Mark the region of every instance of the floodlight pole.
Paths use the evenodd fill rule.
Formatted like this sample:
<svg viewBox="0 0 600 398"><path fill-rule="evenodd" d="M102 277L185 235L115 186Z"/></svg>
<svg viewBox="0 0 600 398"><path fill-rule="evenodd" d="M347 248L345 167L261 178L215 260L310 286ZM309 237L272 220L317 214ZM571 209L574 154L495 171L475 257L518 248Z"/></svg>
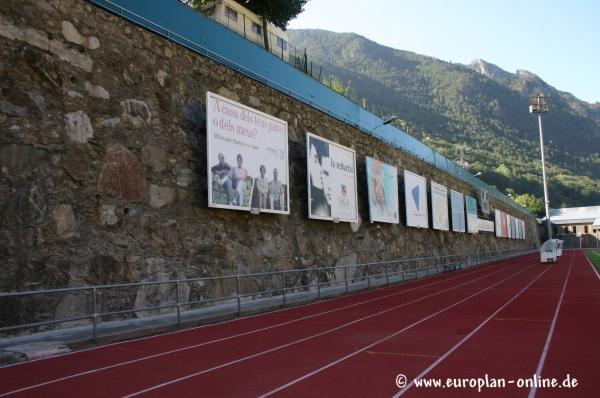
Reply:
<svg viewBox="0 0 600 398"><path fill-rule="evenodd" d="M531 96L531 101L529 109L531 113L536 113L538 116L538 120L540 139L540 144L541 158L543 182L544 196L548 240L552 239L552 235L550 215L550 206L547 183L545 161L544 147L543 134L542 113L547 113L549 109L548 102L549 95L539 94Z"/></svg>

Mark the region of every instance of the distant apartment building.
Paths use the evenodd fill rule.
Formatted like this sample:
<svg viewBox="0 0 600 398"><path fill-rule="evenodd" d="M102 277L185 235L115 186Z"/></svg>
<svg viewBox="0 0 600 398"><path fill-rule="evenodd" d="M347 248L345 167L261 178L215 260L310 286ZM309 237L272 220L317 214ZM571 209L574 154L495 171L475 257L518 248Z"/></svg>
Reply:
<svg viewBox="0 0 600 398"><path fill-rule="evenodd" d="M231 0L216 0L207 2L200 10L203 14L241 35L247 39L264 48L264 35L262 22L261 18L235 1ZM287 61L289 58L289 51L288 36L286 32L272 24L268 22L267 26L270 48L271 52L281 58Z"/></svg>

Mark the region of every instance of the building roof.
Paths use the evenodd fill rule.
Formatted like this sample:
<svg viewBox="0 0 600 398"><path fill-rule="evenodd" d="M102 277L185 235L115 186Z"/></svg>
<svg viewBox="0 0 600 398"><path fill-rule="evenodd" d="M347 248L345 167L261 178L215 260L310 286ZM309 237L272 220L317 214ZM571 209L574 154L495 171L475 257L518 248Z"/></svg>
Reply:
<svg viewBox="0 0 600 398"><path fill-rule="evenodd" d="M592 224L600 226L600 206L590 206L588 207L580 207L556 209L550 209L550 218L552 224L566 225L569 224ZM545 217L541 220L545 222Z"/></svg>

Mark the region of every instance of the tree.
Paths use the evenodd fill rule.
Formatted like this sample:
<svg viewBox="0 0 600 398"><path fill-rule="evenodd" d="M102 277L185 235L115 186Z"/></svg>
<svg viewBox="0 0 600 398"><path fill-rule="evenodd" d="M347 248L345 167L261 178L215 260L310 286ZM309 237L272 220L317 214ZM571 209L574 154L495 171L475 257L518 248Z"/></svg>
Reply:
<svg viewBox="0 0 600 398"><path fill-rule="evenodd" d="M179 0L182 2L195 9L198 9L205 5L210 1L208 0Z"/></svg>
<svg viewBox="0 0 600 398"><path fill-rule="evenodd" d="M525 207L531 211L531 212L540 217L545 214L545 207L544 202L542 199L535 196L531 194L521 194L514 197L515 202Z"/></svg>
<svg viewBox="0 0 600 398"><path fill-rule="evenodd" d="M266 50L270 51L270 46L268 36L267 24L270 22L276 26L284 30L286 29L288 22L304 11L304 6L308 0L235 0L239 3L261 17L262 21L263 29L264 45Z"/></svg>

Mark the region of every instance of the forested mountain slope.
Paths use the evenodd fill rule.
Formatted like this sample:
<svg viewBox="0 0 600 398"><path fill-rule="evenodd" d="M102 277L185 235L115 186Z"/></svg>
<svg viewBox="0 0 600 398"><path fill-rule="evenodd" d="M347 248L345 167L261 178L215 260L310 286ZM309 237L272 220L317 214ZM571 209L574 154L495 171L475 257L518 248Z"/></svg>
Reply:
<svg viewBox="0 0 600 398"><path fill-rule="evenodd" d="M386 47L353 33L335 33L322 30L288 30L290 40L294 46L307 49L309 60L323 66L322 80L360 101L363 97L367 99L368 109L383 117L394 115L400 116L399 127L457 162L462 158L472 172L484 172L480 178L506 192L516 196L529 193L542 198L541 171L537 117L527 112L531 94L541 92L551 95L551 110L543 118L552 207L595 205L600 204L600 103L590 104L580 100L547 84L539 77L527 71L517 71L514 75L482 60L475 60L469 65L456 64L409 52ZM573 73L577 73L575 64Z"/></svg>

